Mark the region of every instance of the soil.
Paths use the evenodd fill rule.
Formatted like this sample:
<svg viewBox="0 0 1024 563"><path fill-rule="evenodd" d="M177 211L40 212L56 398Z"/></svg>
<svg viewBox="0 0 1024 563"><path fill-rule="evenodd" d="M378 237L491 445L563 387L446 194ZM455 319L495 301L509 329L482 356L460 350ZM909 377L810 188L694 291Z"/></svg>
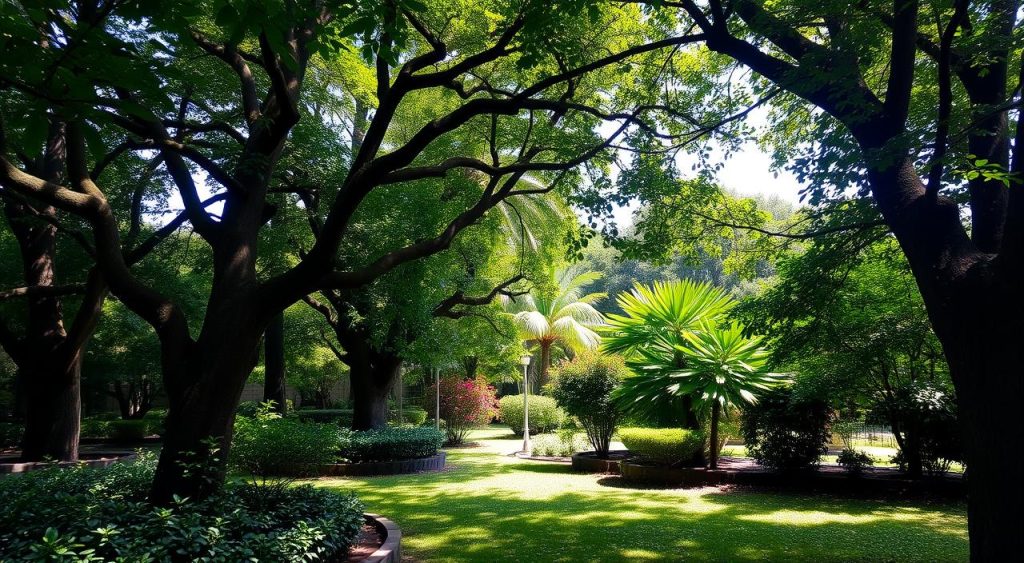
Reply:
<svg viewBox="0 0 1024 563"><path fill-rule="evenodd" d="M347 563L362 561L374 553L383 543L383 539L376 526L366 523L362 527L356 542L349 551L348 557L340 561Z"/></svg>

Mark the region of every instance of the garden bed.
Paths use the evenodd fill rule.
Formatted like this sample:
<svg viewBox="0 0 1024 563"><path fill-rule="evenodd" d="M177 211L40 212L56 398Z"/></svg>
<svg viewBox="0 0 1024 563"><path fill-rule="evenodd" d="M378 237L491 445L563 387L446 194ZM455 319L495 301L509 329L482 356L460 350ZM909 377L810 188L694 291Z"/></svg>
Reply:
<svg viewBox="0 0 1024 563"><path fill-rule="evenodd" d="M399 563L401 559L401 532L397 525L391 521L378 515L366 513L364 517L366 521L357 541L350 549L347 557L340 560L346 563Z"/></svg>
<svg viewBox="0 0 1024 563"><path fill-rule="evenodd" d="M572 469L577 472L586 473L620 474L620 462L629 459L632 455L626 450L612 450L606 459L599 458L595 451L580 452L572 456L571 460L572 464Z"/></svg>
<svg viewBox="0 0 1024 563"><path fill-rule="evenodd" d="M95 452L82 453L78 462L20 462L18 454L0 456L0 475L22 473L56 466L61 467L82 466L95 468L106 467L118 462L136 460L136 453L129 451L101 451Z"/></svg>
<svg viewBox="0 0 1024 563"><path fill-rule="evenodd" d="M421 458L388 461L349 463L340 463L328 464L320 466L319 475L324 476L377 476L403 474L442 470L445 465L446 454L442 451L433 456Z"/></svg>

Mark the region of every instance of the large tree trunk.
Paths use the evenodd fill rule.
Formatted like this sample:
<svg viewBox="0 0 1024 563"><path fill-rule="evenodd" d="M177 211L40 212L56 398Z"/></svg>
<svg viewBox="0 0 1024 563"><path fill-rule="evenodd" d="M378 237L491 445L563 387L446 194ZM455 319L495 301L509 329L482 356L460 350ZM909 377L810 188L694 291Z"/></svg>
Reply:
<svg viewBox="0 0 1024 563"><path fill-rule="evenodd" d="M264 362L265 368L264 379L265 377L263 401L273 401L275 411L284 415L286 411L285 376L284 340L284 316L282 311L273 317L265 332L264 341Z"/></svg>
<svg viewBox="0 0 1024 563"><path fill-rule="evenodd" d="M354 408L352 430L367 430L387 427L388 415L388 397L394 386L399 382L401 359L394 355L368 350L350 363L351 396Z"/></svg>
<svg viewBox="0 0 1024 563"><path fill-rule="evenodd" d="M81 406L80 393L80 357L76 357L70 365L56 366L48 361L37 371L28 375L29 387L25 429L22 448L22 461L39 461L48 458L60 461L78 461Z"/></svg>
<svg viewBox="0 0 1024 563"><path fill-rule="evenodd" d="M163 445L149 499L156 504L167 505L176 497L205 498L217 490L224 482L231 442L235 413L245 382L256 363L259 339L263 329L236 315L225 314L225 321L235 316L233 325L245 329L230 330L226 324L209 331L210 335L235 334L232 338L202 337L195 344L184 343L177 345L165 341L163 348L165 384L170 402Z"/></svg>

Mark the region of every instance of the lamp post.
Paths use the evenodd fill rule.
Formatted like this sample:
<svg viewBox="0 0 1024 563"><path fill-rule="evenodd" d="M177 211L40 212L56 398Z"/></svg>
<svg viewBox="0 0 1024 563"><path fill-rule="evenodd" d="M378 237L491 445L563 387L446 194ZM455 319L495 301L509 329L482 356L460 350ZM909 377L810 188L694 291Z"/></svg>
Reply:
<svg viewBox="0 0 1024 563"><path fill-rule="evenodd" d="M530 354L525 354L521 356L521 363L523 367L524 412L523 431L523 452L529 456L531 449L529 431L528 395L529 391L528 374L528 369L531 359Z"/></svg>

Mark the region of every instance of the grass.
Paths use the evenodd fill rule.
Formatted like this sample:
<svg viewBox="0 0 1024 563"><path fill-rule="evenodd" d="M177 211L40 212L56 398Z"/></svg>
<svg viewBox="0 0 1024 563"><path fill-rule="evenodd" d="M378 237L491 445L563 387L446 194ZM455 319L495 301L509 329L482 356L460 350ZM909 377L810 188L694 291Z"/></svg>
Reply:
<svg viewBox="0 0 1024 563"><path fill-rule="evenodd" d="M714 489L639 489L626 486L619 478L571 473L567 465L523 460L504 455L517 449L520 443L507 429L493 427L476 431L470 439L481 442L481 447L448 450L450 470L440 473L370 478L320 479L318 485L356 491L370 511L392 518L403 530L403 554L417 561L602 561L629 560L744 561L757 560L810 561L966 561L969 557L964 505L865 500Z"/></svg>

